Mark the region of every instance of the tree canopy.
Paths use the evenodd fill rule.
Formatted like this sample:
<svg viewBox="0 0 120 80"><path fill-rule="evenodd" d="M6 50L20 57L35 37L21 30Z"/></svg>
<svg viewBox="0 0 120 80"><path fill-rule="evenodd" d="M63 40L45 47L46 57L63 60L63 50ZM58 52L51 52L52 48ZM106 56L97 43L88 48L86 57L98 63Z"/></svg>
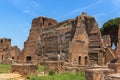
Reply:
<svg viewBox="0 0 120 80"><path fill-rule="evenodd" d="M120 18L114 18L116 19L112 19L108 21L103 24L103 27L100 28L102 35L109 35L112 31L112 33L117 34L119 25L120 23Z"/></svg>
<svg viewBox="0 0 120 80"><path fill-rule="evenodd" d="M116 19L112 19L108 21L103 24L103 27L100 28L101 34L104 35L110 35L111 41L111 45L112 47L114 43L115 47L117 46L118 38L118 31L120 23L120 18L114 18Z"/></svg>

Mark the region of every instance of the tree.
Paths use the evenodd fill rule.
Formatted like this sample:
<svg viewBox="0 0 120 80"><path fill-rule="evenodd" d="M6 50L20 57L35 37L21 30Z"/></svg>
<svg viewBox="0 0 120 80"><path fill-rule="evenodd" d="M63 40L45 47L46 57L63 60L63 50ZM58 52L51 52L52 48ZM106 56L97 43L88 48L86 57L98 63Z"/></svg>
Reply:
<svg viewBox="0 0 120 80"><path fill-rule="evenodd" d="M103 36L104 35L110 35L111 41L111 47L113 43L114 44L116 45L114 46L117 46L118 38L118 31L120 23L120 18L114 18L116 19L112 19L108 21L103 24L103 27L100 28L100 30Z"/></svg>

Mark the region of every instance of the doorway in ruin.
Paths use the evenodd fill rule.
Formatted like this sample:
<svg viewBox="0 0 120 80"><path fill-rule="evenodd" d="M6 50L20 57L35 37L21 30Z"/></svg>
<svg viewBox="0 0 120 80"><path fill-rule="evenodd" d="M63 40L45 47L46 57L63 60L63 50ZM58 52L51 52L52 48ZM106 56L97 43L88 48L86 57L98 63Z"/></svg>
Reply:
<svg viewBox="0 0 120 80"><path fill-rule="evenodd" d="M89 56L90 64L98 64L98 53L89 53Z"/></svg>
<svg viewBox="0 0 120 80"><path fill-rule="evenodd" d="M13 61L14 59L14 57L12 56Z"/></svg>
<svg viewBox="0 0 120 80"><path fill-rule="evenodd" d="M2 54L2 61L4 57Z"/></svg>
<svg viewBox="0 0 120 80"><path fill-rule="evenodd" d="M78 59L78 64L81 65L81 56L79 56Z"/></svg>
<svg viewBox="0 0 120 80"><path fill-rule="evenodd" d="M85 58L85 65L87 65L87 55Z"/></svg>
<svg viewBox="0 0 120 80"><path fill-rule="evenodd" d="M29 62L33 59L32 58L31 56L27 56L26 59L27 62Z"/></svg>

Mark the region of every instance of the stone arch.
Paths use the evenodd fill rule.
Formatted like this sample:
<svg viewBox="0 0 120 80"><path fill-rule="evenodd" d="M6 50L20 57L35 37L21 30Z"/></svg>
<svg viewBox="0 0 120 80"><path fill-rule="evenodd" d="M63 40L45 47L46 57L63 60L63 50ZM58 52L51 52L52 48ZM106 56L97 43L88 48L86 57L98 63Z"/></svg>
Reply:
<svg viewBox="0 0 120 80"><path fill-rule="evenodd" d="M78 64L81 65L81 56L79 56L78 59Z"/></svg>
<svg viewBox="0 0 120 80"><path fill-rule="evenodd" d="M0 56L3 57L1 59L3 60L4 59L4 55Z"/></svg>
<svg viewBox="0 0 120 80"><path fill-rule="evenodd" d="M13 61L14 60L14 56L12 56Z"/></svg>
<svg viewBox="0 0 120 80"><path fill-rule="evenodd" d="M52 23L49 22L48 25L48 27L52 26Z"/></svg>
<svg viewBox="0 0 120 80"><path fill-rule="evenodd" d="M85 55L85 65L87 65L88 59L87 55L86 57Z"/></svg>

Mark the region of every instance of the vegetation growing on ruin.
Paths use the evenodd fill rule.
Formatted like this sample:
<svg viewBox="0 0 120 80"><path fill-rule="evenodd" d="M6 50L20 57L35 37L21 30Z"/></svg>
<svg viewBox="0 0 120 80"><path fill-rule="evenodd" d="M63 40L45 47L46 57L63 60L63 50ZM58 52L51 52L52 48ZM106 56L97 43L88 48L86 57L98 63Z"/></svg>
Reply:
<svg viewBox="0 0 120 80"><path fill-rule="evenodd" d="M44 66L39 65L38 68L38 72L43 72L45 68Z"/></svg>
<svg viewBox="0 0 120 80"><path fill-rule="evenodd" d="M80 72L78 73L65 73L52 75L44 76L40 76L38 77L39 76L28 77L30 78L26 80L86 80L85 77L85 73L84 72Z"/></svg>
<svg viewBox="0 0 120 80"><path fill-rule="evenodd" d="M118 38L118 31L120 23L120 18L114 18L116 19L112 19L108 21L103 24L103 27L100 28L100 30L103 36L104 35L110 35L111 41L111 45L112 47L114 43L114 46L117 46Z"/></svg>
<svg viewBox="0 0 120 80"><path fill-rule="evenodd" d="M9 73L10 71L10 65L2 64L0 64L0 73Z"/></svg>

